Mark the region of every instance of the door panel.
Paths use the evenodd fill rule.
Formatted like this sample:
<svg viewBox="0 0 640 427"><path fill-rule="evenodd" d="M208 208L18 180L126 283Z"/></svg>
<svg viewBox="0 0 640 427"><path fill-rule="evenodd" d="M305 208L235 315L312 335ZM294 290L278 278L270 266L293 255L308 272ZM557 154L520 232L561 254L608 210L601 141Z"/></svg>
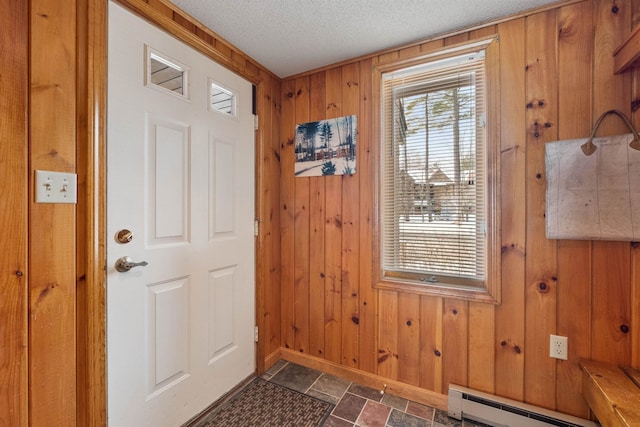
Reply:
<svg viewBox="0 0 640 427"><path fill-rule="evenodd" d="M254 145L251 84L133 15L115 3L110 3L107 200L107 251L108 407L110 425L163 426L180 426L255 371L253 334L254 316ZM220 82L234 95L235 116L210 109L210 81ZM117 259L129 255L134 262L148 262L121 273L114 268ZM113 237L122 229L132 230L132 241L121 245Z"/></svg>

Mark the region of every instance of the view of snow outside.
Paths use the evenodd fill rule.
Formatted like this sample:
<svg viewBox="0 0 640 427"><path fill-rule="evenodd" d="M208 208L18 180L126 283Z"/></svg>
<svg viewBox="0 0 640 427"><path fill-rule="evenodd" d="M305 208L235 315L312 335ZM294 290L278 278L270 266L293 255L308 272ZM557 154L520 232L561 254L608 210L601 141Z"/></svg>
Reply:
<svg viewBox="0 0 640 427"><path fill-rule="evenodd" d="M393 262L395 269L460 277L478 278L479 268L482 275L482 259L478 259L478 249L484 245L483 227L482 206L475 207L479 202L476 185L476 136L475 85L402 97L395 104L397 112L394 154L395 167L394 186L394 208L393 217L396 251ZM453 91L459 92L452 96Z"/></svg>
<svg viewBox="0 0 640 427"><path fill-rule="evenodd" d="M295 144L295 176L300 177L331 175L353 175L356 171L357 121L357 115L351 115L337 118L300 124L296 125Z"/></svg>

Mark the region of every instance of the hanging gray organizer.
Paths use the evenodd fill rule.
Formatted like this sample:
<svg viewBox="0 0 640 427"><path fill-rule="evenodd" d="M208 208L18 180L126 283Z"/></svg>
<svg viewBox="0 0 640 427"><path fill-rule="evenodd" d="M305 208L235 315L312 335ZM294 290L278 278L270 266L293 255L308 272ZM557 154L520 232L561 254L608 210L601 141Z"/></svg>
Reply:
<svg viewBox="0 0 640 427"><path fill-rule="evenodd" d="M558 141L545 144L546 176L547 180L546 201L546 237L551 239L605 240L634 241L640 240L640 138L629 120L618 110L609 110L601 115L594 126L590 138ZM602 121L611 114L619 115L633 133L606 137L596 137L595 135Z"/></svg>

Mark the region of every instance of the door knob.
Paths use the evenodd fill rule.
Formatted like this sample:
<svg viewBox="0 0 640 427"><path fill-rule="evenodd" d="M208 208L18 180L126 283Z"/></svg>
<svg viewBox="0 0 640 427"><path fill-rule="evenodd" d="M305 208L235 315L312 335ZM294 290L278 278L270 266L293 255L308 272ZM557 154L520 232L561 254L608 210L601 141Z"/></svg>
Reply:
<svg viewBox="0 0 640 427"><path fill-rule="evenodd" d="M126 272L130 270L135 267L140 266L144 267L149 264L145 261L139 262L134 262L131 257L125 256L118 259L115 263L115 267L117 271L122 272Z"/></svg>

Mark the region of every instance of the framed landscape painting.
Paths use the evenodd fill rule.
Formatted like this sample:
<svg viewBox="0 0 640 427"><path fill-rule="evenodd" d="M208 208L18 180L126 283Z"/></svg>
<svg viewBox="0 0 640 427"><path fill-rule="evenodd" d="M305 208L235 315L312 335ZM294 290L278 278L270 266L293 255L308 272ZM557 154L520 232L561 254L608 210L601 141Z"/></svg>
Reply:
<svg viewBox="0 0 640 427"><path fill-rule="evenodd" d="M336 175L353 175L356 171L357 123L357 115L342 117L310 122L296 125L295 140L295 176L300 177Z"/></svg>

